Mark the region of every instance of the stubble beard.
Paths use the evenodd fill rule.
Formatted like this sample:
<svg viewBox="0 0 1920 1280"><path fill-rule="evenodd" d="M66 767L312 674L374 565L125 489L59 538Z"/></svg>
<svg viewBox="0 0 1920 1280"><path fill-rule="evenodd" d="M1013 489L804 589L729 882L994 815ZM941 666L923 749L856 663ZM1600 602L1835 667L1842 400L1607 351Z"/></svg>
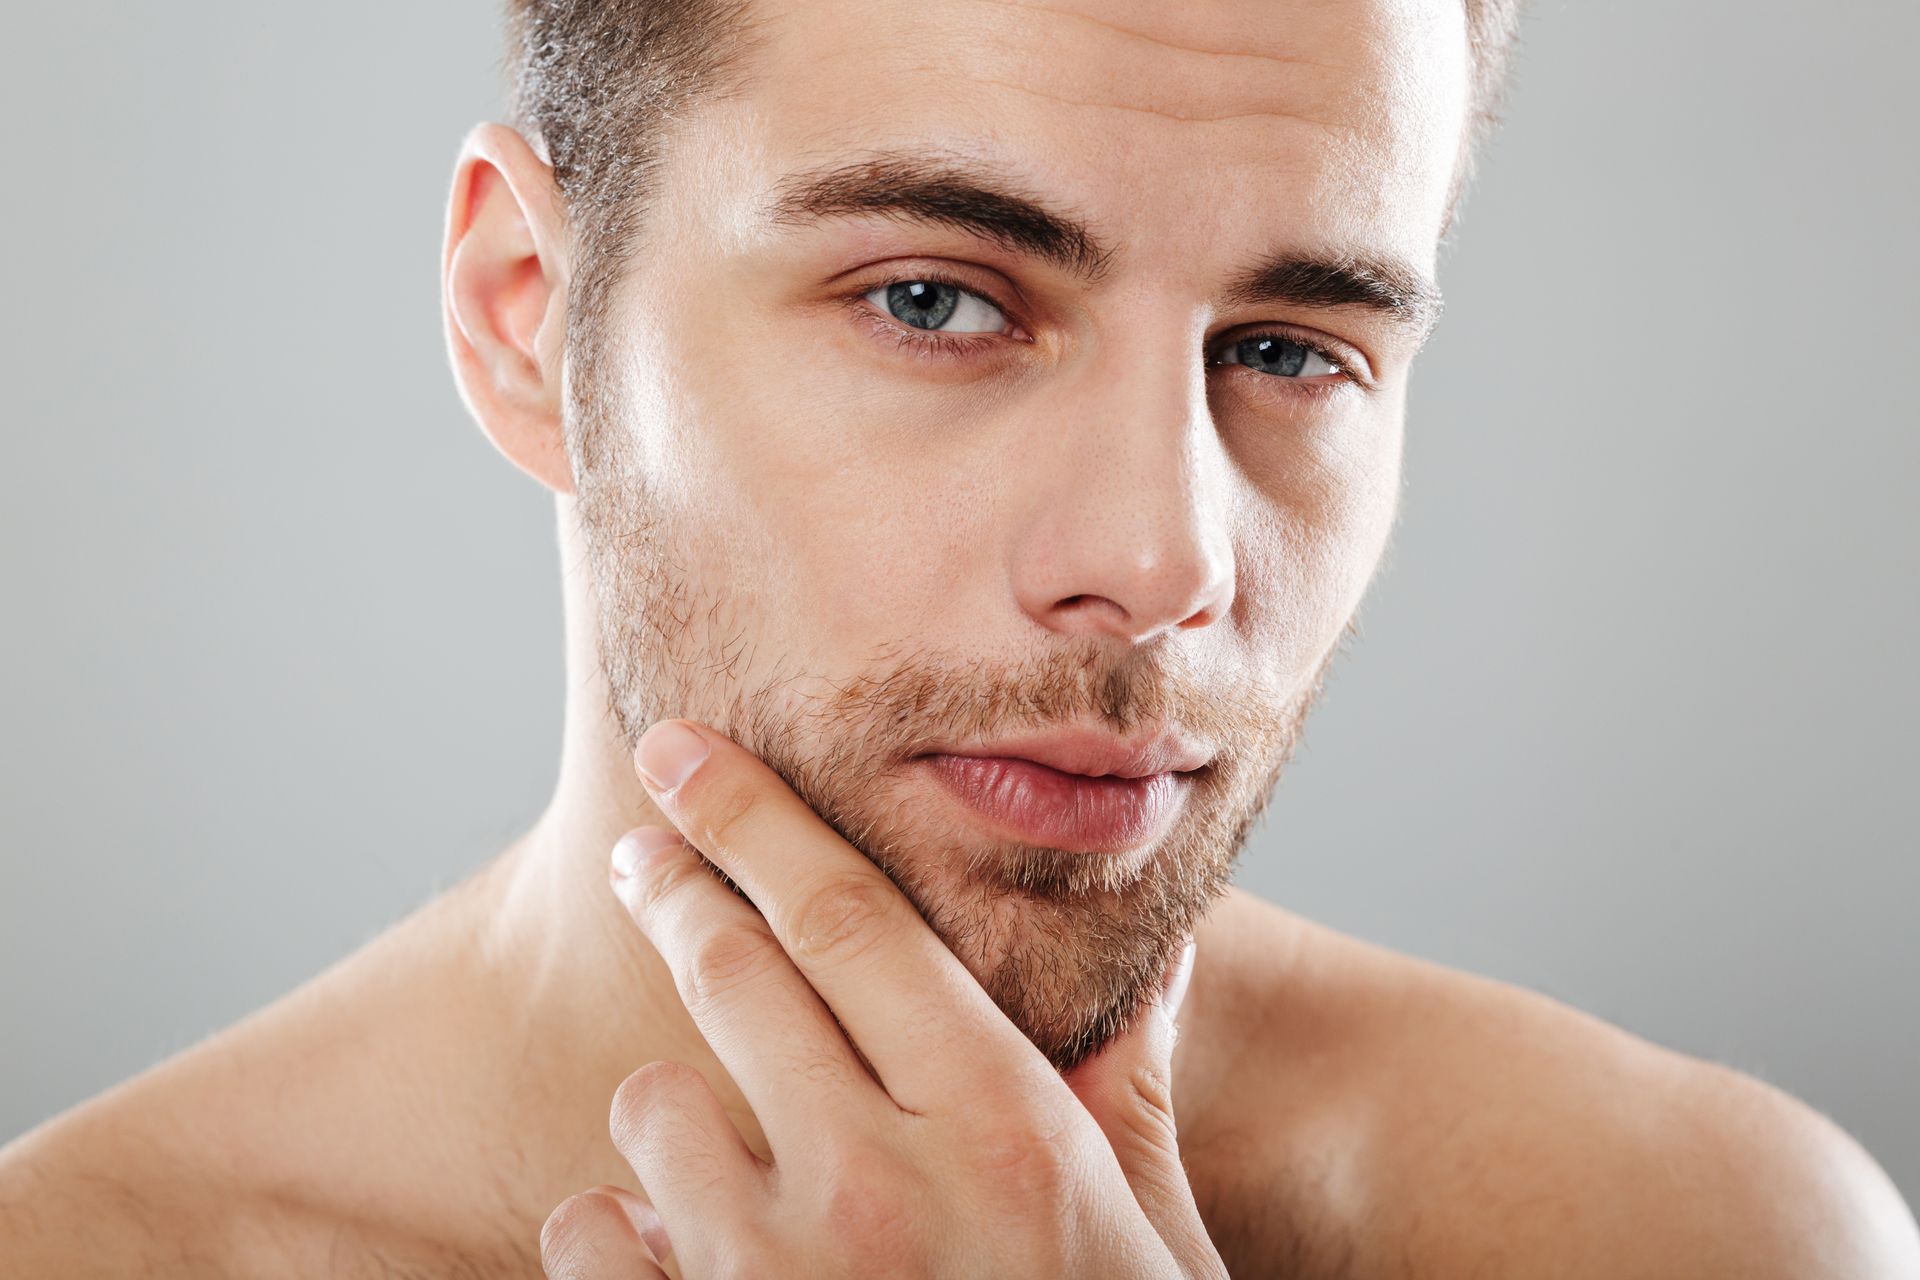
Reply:
<svg viewBox="0 0 1920 1280"><path fill-rule="evenodd" d="M753 628L723 583L696 582L687 567L692 520L676 513L633 456L611 397L582 380L572 394L578 516L595 594L596 644L606 683L609 718L629 751L650 723L679 716L711 725L760 758L840 836L888 875L1017 1028L1062 1072L1072 1069L1129 1026L1156 994L1168 966L1215 901L1230 891L1234 861L1291 756L1340 646L1331 644L1315 671L1290 694L1252 677L1225 693L1203 686L1176 647L1126 656L1091 636L1065 640L1029 660L990 664L907 643L879 643L867 668L844 676L802 671L776 660L759 673ZM975 827L941 818L910 758L934 745L1043 729L1069 721L1097 722L1121 733L1171 720L1221 747L1212 764L1192 777L1186 806L1171 831L1146 858L1072 852L987 838ZM745 900L749 895L709 862L713 874Z"/></svg>

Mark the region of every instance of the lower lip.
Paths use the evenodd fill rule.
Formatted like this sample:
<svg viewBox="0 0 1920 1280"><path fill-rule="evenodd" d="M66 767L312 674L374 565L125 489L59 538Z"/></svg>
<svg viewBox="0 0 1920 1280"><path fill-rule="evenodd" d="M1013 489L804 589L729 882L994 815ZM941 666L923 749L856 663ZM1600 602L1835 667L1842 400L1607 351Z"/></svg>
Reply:
<svg viewBox="0 0 1920 1280"><path fill-rule="evenodd" d="M962 803L1021 841L1070 851L1091 853L1129 850L1160 837L1178 814L1192 781L1188 773L1164 772L1138 778L1090 777L1069 773L1020 758L937 754L923 757L934 773Z"/></svg>

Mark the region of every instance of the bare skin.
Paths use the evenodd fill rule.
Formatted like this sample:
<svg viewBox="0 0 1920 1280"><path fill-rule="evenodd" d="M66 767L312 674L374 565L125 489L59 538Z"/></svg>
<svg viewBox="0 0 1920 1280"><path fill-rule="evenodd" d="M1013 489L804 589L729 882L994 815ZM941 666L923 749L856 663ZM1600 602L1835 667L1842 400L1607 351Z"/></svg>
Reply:
<svg viewBox="0 0 1920 1280"><path fill-rule="evenodd" d="M1202 927L1173 1070L1182 1149L1202 1215L1233 1276L1895 1276L1911 1274L1912 1231L1894 1190L1855 1142L1810 1109L1752 1078L1664 1050L1535 994L1423 963L1353 940L1237 891ZM85 1276L539 1276L539 1228L561 1199L598 1183L642 1190L607 1138L608 1099L635 1064L667 1057L713 1070L711 1058L631 1017L618 1036L551 1043L498 966L477 966L525 841L491 867L273 1007L25 1136L0 1160L0 1253L22 1274ZM659 960L628 954L593 975L610 988ZM588 930L631 931L610 892ZM596 856L581 881L604 888Z"/></svg>
<svg viewBox="0 0 1920 1280"><path fill-rule="evenodd" d="M1283 763L1393 527L1407 377L1423 331L1375 308L1232 297L1237 270L1265 252L1357 253L1431 277L1464 116L1465 56L1457 9L1447 4L1208 8L1208 46L1151 4L1051 10L975 0L934 7L833 0L805 8L771 3L756 78L741 94L692 112L668 142L650 243L611 302L605 358L588 390L567 346L572 243L539 147L496 125L470 135L456 174L444 264L450 353L465 401L497 449L556 495L568 635L566 733L556 794L533 828L474 877L265 1011L46 1124L0 1152L0 1255L26 1275L538 1275L541 1224L584 1187L644 1188L607 1133L614 1091L643 1063L678 1060L698 1069L750 1150L770 1159L768 1140L679 998L668 963L607 888L607 850L630 827L666 821L631 768L633 738L661 715L719 724L886 869L1017 1027L1049 1055L1073 1052L1103 999L1136 994L1192 926L1198 946L1172 1071L1182 1154L1202 1221L1232 1275L1897 1276L1920 1270L1913 1219L1871 1157L1826 1119L1761 1082L1657 1047L1548 999L1351 940L1242 892L1208 895ZM1072 896L1045 932L1030 901L960 877L963 860L999 867L1023 847L940 803L905 760L977 716L989 730L1041 727L1115 711L1202 728L1218 750L1209 784L1134 862L1136 888ZM1116 249L1098 279L961 227L886 215L771 223L765 198L804 164L896 147L993 161ZM979 351L935 358L878 335L899 318L855 300L888 283L950 276L975 295ZM1326 348L1343 369L1286 376L1199 357L1261 332ZM592 466L569 453L568 422L600 447Z"/></svg>

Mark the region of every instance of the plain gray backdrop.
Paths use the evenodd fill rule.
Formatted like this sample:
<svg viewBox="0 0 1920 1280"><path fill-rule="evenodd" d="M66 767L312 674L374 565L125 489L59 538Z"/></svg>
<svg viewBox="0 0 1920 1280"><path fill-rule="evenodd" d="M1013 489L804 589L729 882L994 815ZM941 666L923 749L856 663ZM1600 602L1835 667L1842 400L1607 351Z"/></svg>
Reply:
<svg viewBox="0 0 1920 1280"><path fill-rule="evenodd" d="M1917 187L1910 88L1920 4L1857 0L1840 15L1800 1L1538 0L1527 25L1508 114L1441 267L1450 313L1417 368L1408 423L1404 517L1351 644L1239 873L1248 890L1388 946L1541 990L1662 1043L1756 1073L1835 1117L1920 1199L1920 880L1912 811L1920 637ZM444 357L437 289L443 210L458 142L472 122L502 117L495 7L485 2L12 5L7 20L4 343L6 484L0 674L0 1141L272 1000L479 865L536 818L554 781L561 723L561 619L551 497L495 453L461 408Z"/></svg>

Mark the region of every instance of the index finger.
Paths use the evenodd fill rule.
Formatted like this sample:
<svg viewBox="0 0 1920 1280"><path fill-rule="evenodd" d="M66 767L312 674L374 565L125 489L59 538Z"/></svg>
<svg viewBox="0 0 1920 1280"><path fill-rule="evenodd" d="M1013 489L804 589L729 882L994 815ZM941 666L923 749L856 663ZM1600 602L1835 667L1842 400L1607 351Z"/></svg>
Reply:
<svg viewBox="0 0 1920 1280"><path fill-rule="evenodd" d="M636 750L636 765L656 804L685 837L738 884L764 916L777 940L835 1015L897 1105L920 1114L968 1106L985 1092L1024 1091L1023 1082L1056 1079L1034 1045L1016 1028L889 877L835 831L764 762L715 730L681 719L650 726Z"/></svg>

